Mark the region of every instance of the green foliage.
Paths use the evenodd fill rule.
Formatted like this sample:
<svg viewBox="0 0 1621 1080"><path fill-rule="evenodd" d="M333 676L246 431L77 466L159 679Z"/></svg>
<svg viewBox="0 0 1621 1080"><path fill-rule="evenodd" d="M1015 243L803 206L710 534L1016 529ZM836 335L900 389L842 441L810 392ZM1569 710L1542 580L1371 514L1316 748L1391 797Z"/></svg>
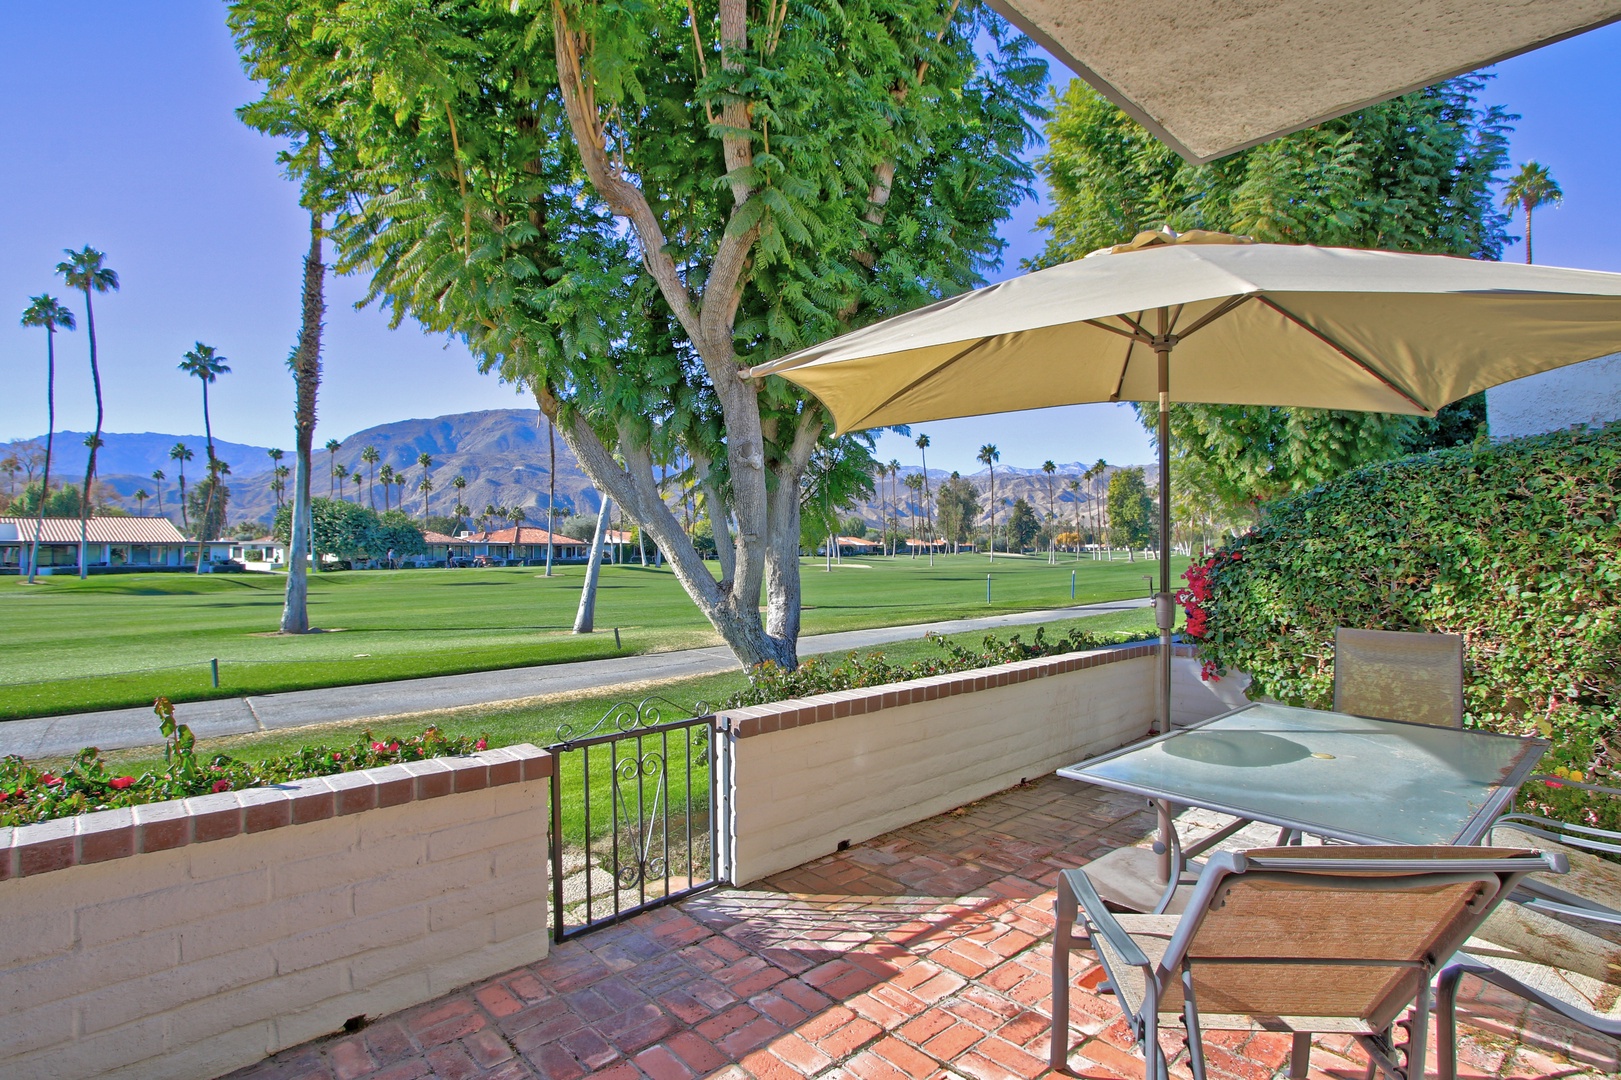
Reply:
<svg viewBox="0 0 1621 1080"><path fill-rule="evenodd" d="M20 826L95 811L258 787L435 757L466 755L486 747L486 737L449 737L434 726L406 739L385 736L377 740L366 730L347 747L305 746L294 753L250 762L219 753L204 761L195 752L195 738L189 727L176 721L173 707L167 698L158 698L154 706L164 741L164 768L123 777L108 768L97 748L87 747L74 756L59 776L40 770L14 754L0 761L0 827Z"/></svg>
<svg viewBox="0 0 1621 1080"><path fill-rule="evenodd" d="M968 542L970 529L981 512L980 495L976 487L954 471L949 478L940 484L935 494L935 514L940 534L948 541L954 543Z"/></svg>
<svg viewBox="0 0 1621 1080"><path fill-rule="evenodd" d="M227 517L230 489L223 479L212 476L206 476L188 489L186 497L186 519L189 524L189 535L196 539L209 540L219 539L226 534L225 524Z"/></svg>
<svg viewBox="0 0 1621 1080"><path fill-rule="evenodd" d="M1332 699L1333 635L1336 626L1457 633L1466 638L1466 722L1492 731L1549 736L1555 744L1543 766L1575 769L1590 777L1615 777L1621 741L1621 625L1621 423L1598 430L1573 431L1443 451L1362 468L1318 490L1273 504L1264 522L1210 571L1200 653L1219 670L1240 669L1255 677L1252 693L1315 707L1326 707Z"/></svg>
<svg viewBox="0 0 1621 1080"><path fill-rule="evenodd" d="M1006 526L1009 550L1017 551L1030 544L1036 537L1041 528L1032 507L1027 500L1020 498L1013 503Z"/></svg>
<svg viewBox="0 0 1621 1080"><path fill-rule="evenodd" d="M1090 650L1153 637L1152 631L1095 634L1074 626L1064 635L1048 642L1044 627L1038 626L1030 643L1024 643L1016 632L1003 641L992 634L985 635L978 652L958 644L948 637L931 632L925 637L939 646L944 655L901 664L891 663L879 651L862 654L852 651L842 661L819 657L809 658L792 672L767 662L749 670L750 686L731 695L724 707L735 708L788 700L851 689L878 686L993 666L1016 661Z"/></svg>
<svg viewBox="0 0 1621 1080"><path fill-rule="evenodd" d="M1156 531L1155 505L1146 485L1145 472L1140 466L1118 470L1111 475L1107 490L1107 502L1111 543L1131 548L1147 547L1155 541Z"/></svg>
<svg viewBox="0 0 1621 1080"><path fill-rule="evenodd" d="M424 553L426 548L421 525L404 511L395 510L379 513L364 506L342 500L311 498L311 524L315 550L324 555L334 555L341 559L382 558L391 550L399 557ZM291 506L283 506L277 510L272 527L272 535L284 544L290 542Z"/></svg>
<svg viewBox="0 0 1621 1080"><path fill-rule="evenodd" d="M80 510L80 488L76 485L54 486L45 503L46 517L78 517ZM17 516L37 516L39 512L39 503L41 496L41 481L37 480L27 485L19 494L9 508L10 513Z"/></svg>
<svg viewBox="0 0 1621 1080"><path fill-rule="evenodd" d="M1512 114L1476 102L1486 79L1466 75L1202 166L1189 165L1080 80L1071 83L1046 130L1050 148L1039 167L1052 185L1054 210L1039 222L1053 232L1041 262L1047 266L1129 238L1139 230L1168 225L1178 230L1201 228L1249 235L1262 242L1301 243L1448 254L1496 260L1505 244L1507 218L1495 205L1493 181L1506 164L1506 141ZM1483 420L1483 403L1474 399L1444 411L1440 422L1380 414L1215 405L1175 405L1170 419L1180 478L1231 511L1251 511L1259 503L1311 488L1364 464L1471 440ZM1152 432L1157 421L1157 405L1138 404L1139 419Z"/></svg>

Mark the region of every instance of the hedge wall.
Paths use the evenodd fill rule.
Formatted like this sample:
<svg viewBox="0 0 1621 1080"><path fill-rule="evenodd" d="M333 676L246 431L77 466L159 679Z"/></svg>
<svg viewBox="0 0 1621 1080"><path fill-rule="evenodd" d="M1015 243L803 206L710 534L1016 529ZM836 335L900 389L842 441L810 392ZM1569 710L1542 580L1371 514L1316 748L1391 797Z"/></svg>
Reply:
<svg viewBox="0 0 1621 1080"><path fill-rule="evenodd" d="M1621 422L1595 430L1578 430L1415 456L1359 469L1322 488L1268 506L1264 524L1206 565L1192 568L1184 598L1208 670L1245 670L1255 679L1251 693L1319 708L1331 703L1335 626L1458 633L1466 640L1466 723L1506 733L1540 733L1557 744L1542 766L1616 781L1621 763L1621 495Z"/></svg>

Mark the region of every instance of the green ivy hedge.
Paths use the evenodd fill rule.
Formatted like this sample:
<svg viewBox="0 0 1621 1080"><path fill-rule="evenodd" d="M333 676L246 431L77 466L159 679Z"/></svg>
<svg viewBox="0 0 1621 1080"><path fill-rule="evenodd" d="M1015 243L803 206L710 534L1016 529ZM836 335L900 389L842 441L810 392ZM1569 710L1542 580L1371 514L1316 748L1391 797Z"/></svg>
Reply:
<svg viewBox="0 0 1621 1080"><path fill-rule="evenodd" d="M1336 626L1457 633L1466 641L1466 724L1506 733L1544 735L1556 744L1542 766L1603 783L1621 777L1621 520L1621 422L1607 426L1430 453L1361 468L1319 489L1269 505L1262 525L1189 578L1204 600L1184 599L1204 611L1198 643L1208 669L1247 671L1255 680L1251 693L1311 707L1327 707L1332 700L1333 639Z"/></svg>

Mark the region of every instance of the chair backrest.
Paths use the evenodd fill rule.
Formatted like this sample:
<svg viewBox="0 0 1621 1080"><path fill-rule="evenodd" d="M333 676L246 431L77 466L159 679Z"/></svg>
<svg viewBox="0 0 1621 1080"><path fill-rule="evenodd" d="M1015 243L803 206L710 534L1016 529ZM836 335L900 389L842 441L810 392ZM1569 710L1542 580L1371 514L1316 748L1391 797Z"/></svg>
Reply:
<svg viewBox="0 0 1621 1080"><path fill-rule="evenodd" d="M1445 727L1461 728L1463 711L1463 639L1457 635L1337 628L1334 674L1334 710L1371 718L1407 721Z"/></svg>
<svg viewBox="0 0 1621 1080"><path fill-rule="evenodd" d="M1492 848L1323 846L1261 849L1240 854L1220 853L1210 859L1164 958L1172 995L1161 999L1161 1013L1181 1008L1178 972L1185 961L1192 974L1199 1013L1269 1017L1331 1017L1358 1020L1369 1031L1383 1030L1414 998L1420 988L1484 920L1520 878L1536 870L1562 870L1563 859L1524 850Z"/></svg>

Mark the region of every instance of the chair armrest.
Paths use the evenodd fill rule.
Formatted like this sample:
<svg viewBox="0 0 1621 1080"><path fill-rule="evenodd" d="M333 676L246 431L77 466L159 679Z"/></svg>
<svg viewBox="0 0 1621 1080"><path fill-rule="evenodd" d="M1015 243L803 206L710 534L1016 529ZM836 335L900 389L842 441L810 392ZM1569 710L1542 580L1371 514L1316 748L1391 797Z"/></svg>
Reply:
<svg viewBox="0 0 1621 1080"><path fill-rule="evenodd" d="M1082 869L1064 870L1063 878L1085 913L1090 929L1107 940L1116 953L1128 964L1145 968L1151 967L1151 962L1107 908Z"/></svg>

